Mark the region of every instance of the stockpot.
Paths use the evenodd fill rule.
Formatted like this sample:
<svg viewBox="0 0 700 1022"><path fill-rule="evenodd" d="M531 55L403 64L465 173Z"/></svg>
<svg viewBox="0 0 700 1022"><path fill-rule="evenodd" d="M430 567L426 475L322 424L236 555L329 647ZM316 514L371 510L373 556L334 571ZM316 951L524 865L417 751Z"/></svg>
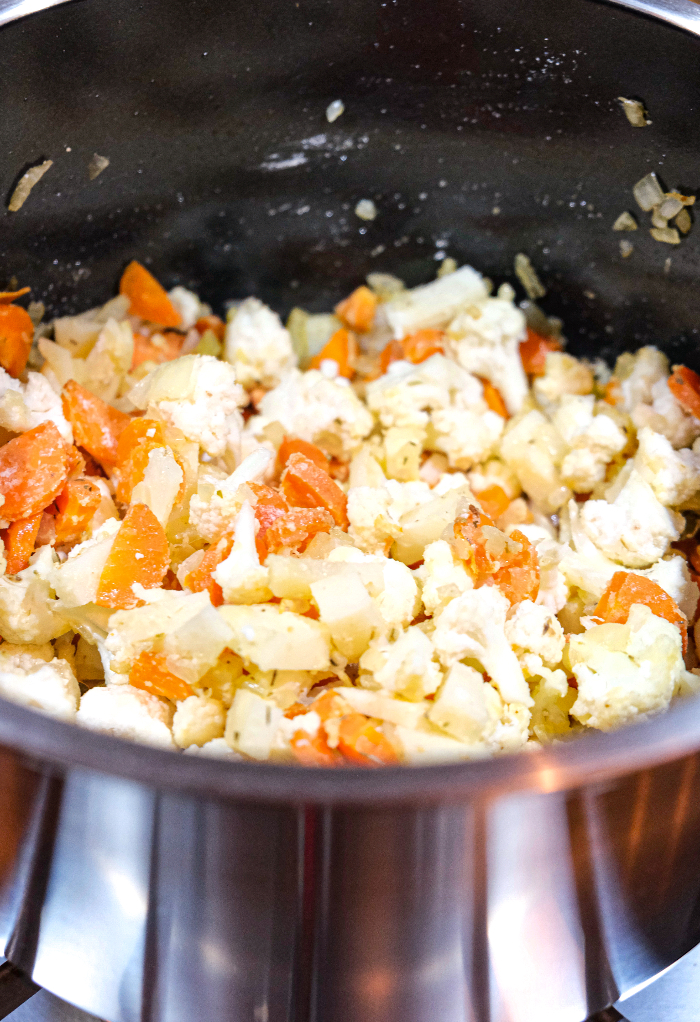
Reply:
<svg viewBox="0 0 700 1022"><path fill-rule="evenodd" d="M514 254L529 253L549 290L544 309L563 318L571 352L610 357L649 342L694 365L700 320L697 229L677 249L652 240L642 214L631 257L623 258L611 223L632 204L631 186L653 169L669 188L695 190L700 182L700 8L687 0L627 0L615 6L586 0L285 0L142 0L84 0L35 13L47 0L0 0L0 188L6 198L26 166L50 158L54 165L18 213L3 212L0 233L0 285L15 275L54 314L87 308L110 297L125 261L139 257L167 284L192 286L221 313L224 300L257 294L285 315L292 305L325 310L375 269L397 273L412 284L431 278L445 254L479 267L497 283L511 279ZM691 699L649 722L519 756L455 766L333 772L177 755L86 732L0 700L0 935L6 956L48 990L111 1022L534 1022L578 1022L648 982L700 941L700 703ZM633 129L621 111L616 96L643 98L653 124ZM373 198L379 215L367 223L352 212L359 199ZM111 160L107 170L90 182L86 167L95 152ZM324 110L338 98L345 114L330 124Z"/></svg>

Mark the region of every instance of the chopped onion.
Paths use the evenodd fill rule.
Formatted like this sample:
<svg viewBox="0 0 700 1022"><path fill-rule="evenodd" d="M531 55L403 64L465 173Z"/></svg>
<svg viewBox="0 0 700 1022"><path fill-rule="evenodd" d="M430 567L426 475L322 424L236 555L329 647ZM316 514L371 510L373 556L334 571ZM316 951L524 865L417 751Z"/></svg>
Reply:
<svg viewBox="0 0 700 1022"><path fill-rule="evenodd" d="M629 241L625 239L622 239L619 244L621 256L624 258L626 258L630 256L634 250L633 244Z"/></svg>
<svg viewBox="0 0 700 1022"><path fill-rule="evenodd" d="M613 225L613 230L618 231L633 231L638 229L637 223L632 215L627 210L619 215Z"/></svg>
<svg viewBox="0 0 700 1022"><path fill-rule="evenodd" d="M652 123L648 118L644 104L640 101L623 97L617 97L630 124L635 127L643 127Z"/></svg>
<svg viewBox="0 0 700 1022"><path fill-rule="evenodd" d="M367 221L373 221L377 215L377 209L374 202L368 199L361 199L357 204L355 208L355 214L361 219Z"/></svg>
<svg viewBox="0 0 700 1022"><path fill-rule="evenodd" d="M451 257L446 257L442 262L436 276L440 279L456 271L458 267L458 265L455 259Z"/></svg>
<svg viewBox="0 0 700 1022"><path fill-rule="evenodd" d="M89 179L93 180L107 168L110 162L108 158L95 154L94 154L88 165L88 171Z"/></svg>
<svg viewBox="0 0 700 1022"><path fill-rule="evenodd" d="M22 176L13 192L8 205L8 210L14 212L18 211L22 206L28 197L32 189L49 169L53 165L53 160L45 160L44 162L28 169Z"/></svg>
<svg viewBox="0 0 700 1022"><path fill-rule="evenodd" d="M687 209L683 208L676 217L674 222L677 228L684 234L688 234L692 226L692 221L689 213Z"/></svg>
<svg viewBox="0 0 700 1022"><path fill-rule="evenodd" d="M695 196L687 196L682 194L674 191L666 193L666 198L672 198L676 199L681 202L682 206L691 206L695 204L696 198Z"/></svg>
<svg viewBox="0 0 700 1022"><path fill-rule="evenodd" d="M663 227L661 228L651 228L650 231L651 236L657 241L669 244L680 244L680 236L678 232L675 228Z"/></svg>
<svg viewBox="0 0 700 1022"><path fill-rule="evenodd" d="M667 220L673 219L684 207L682 202L672 195L668 195L661 204L659 208L659 214Z"/></svg>
<svg viewBox="0 0 700 1022"><path fill-rule="evenodd" d="M546 289L541 282L528 256L522 253L518 253L515 257L514 264L514 269L515 273L527 294L531 300L536 300L546 295Z"/></svg>
<svg viewBox="0 0 700 1022"><path fill-rule="evenodd" d="M652 211L651 221L654 228L662 229L667 227L668 219L660 213L661 207L657 205Z"/></svg>
<svg viewBox="0 0 700 1022"><path fill-rule="evenodd" d="M666 196L661 188L655 173L651 172L635 184L633 188L633 192L635 199L640 207L646 211L650 211L656 206L661 204Z"/></svg>
<svg viewBox="0 0 700 1022"><path fill-rule="evenodd" d="M328 122L332 123L342 115L345 109L342 100L335 100L330 103L326 109L326 117Z"/></svg>
<svg viewBox="0 0 700 1022"><path fill-rule="evenodd" d="M377 272L367 274L366 280L368 285L378 296L383 301L405 290L405 285L403 281L392 274Z"/></svg>

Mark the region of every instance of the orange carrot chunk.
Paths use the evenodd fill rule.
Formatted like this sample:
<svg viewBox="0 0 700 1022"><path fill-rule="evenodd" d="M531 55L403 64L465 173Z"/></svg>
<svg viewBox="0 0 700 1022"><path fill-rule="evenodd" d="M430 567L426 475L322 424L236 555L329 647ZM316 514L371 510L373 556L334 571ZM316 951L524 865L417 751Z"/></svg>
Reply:
<svg viewBox="0 0 700 1022"><path fill-rule="evenodd" d="M181 325L182 320L163 287L144 266L133 260L126 268L120 281L120 294L126 295L130 302L130 313L143 319L161 326L175 328Z"/></svg>
<svg viewBox="0 0 700 1022"><path fill-rule="evenodd" d="M296 549L302 549L314 535L322 532L329 533L334 523L332 515L326 510L322 508L293 508L280 516L265 530L264 541L269 552L275 552L283 548Z"/></svg>
<svg viewBox="0 0 700 1022"><path fill-rule="evenodd" d="M479 377L483 387L483 397L490 410L502 417L507 419L509 416L503 399L497 388L486 379Z"/></svg>
<svg viewBox="0 0 700 1022"><path fill-rule="evenodd" d="M619 380L613 375L605 386L603 401L609 405L614 406L621 403L623 396Z"/></svg>
<svg viewBox="0 0 700 1022"><path fill-rule="evenodd" d="M476 495L478 500L485 513L492 519L495 520L501 516L509 506L510 501L507 495L501 486L496 483L480 491Z"/></svg>
<svg viewBox="0 0 700 1022"><path fill-rule="evenodd" d="M679 365L673 367L673 371L668 381L669 388L680 405L688 413L700 419L700 376L685 366Z"/></svg>
<svg viewBox="0 0 700 1022"><path fill-rule="evenodd" d="M64 489L56 498L56 504L58 511L55 522L55 539L57 544L65 544L77 542L82 538L101 501L101 493L98 486L86 478L76 478L68 480Z"/></svg>
<svg viewBox="0 0 700 1022"><path fill-rule="evenodd" d="M402 343L396 340L390 340L382 351L380 357L380 369L382 375L386 373L390 364L396 361L402 360L406 358Z"/></svg>
<svg viewBox="0 0 700 1022"><path fill-rule="evenodd" d="M11 291L0 292L0 304L8 304L13 302L18 298L30 292L31 290L28 286L15 291L9 292Z"/></svg>
<svg viewBox="0 0 700 1022"><path fill-rule="evenodd" d="M323 471L328 472L330 467L328 459L322 450L315 445L301 439L286 437L283 440L278 452L277 461L278 470L281 471L286 465L291 455L295 453L300 453L315 463Z"/></svg>
<svg viewBox="0 0 700 1022"><path fill-rule="evenodd" d="M39 512L31 516L14 521L9 527L1 533L7 560L6 575L14 575L28 567L30 557L34 550L37 536L44 512Z"/></svg>
<svg viewBox="0 0 700 1022"><path fill-rule="evenodd" d="M229 533L223 536L206 550L198 567L191 572L186 579L186 585L193 592L199 592L208 591L213 605L220 607L223 603L223 593L221 587L213 578L213 572L230 554L234 542L233 534Z"/></svg>
<svg viewBox="0 0 700 1022"><path fill-rule="evenodd" d="M62 394L63 411L72 426L76 443L83 448L107 471L113 469L117 460L118 441L121 433L130 422L129 416L113 407L94 395L75 381L70 379L64 386Z"/></svg>
<svg viewBox="0 0 700 1022"><path fill-rule="evenodd" d="M199 318L195 324L195 328L201 336L208 330L212 330L219 341L223 341L225 335L226 325L220 317L210 314Z"/></svg>
<svg viewBox="0 0 700 1022"><path fill-rule="evenodd" d="M687 619L673 599L654 581L630 572L618 571L613 576L605 590L594 612L594 616L608 623L626 623L633 603L647 605L655 616L663 618L678 627L681 631L684 653L687 647Z"/></svg>
<svg viewBox="0 0 700 1022"><path fill-rule="evenodd" d="M346 326L352 330L365 333L371 329L376 311L378 300L375 294L365 285L361 285L347 298L339 303L335 308L336 314Z"/></svg>
<svg viewBox="0 0 700 1022"><path fill-rule="evenodd" d="M12 376L16 378L23 372L26 366L33 338L34 326L26 310L18 306L1 302L0 307L0 365Z"/></svg>
<svg viewBox="0 0 700 1022"><path fill-rule="evenodd" d="M164 530L151 510L144 504L134 504L129 508L117 534L99 580L96 599L98 605L121 609L129 609L137 606L139 601L132 589L133 583L139 583L146 589L159 587L169 567L170 559L168 544Z"/></svg>
<svg viewBox="0 0 700 1022"><path fill-rule="evenodd" d="M281 490L291 505L310 508L321 507L330 512L336 524L342 528L348 528L347 507L347 496L331 477L308 458L301 454L291 454L281 480Z"/></svg>
<svg viewBox="0 0 700 1022"><path fill-rule="evenodd" d="M540 576L538 558L535 548L525 536L518 530L514 530L510 535L509 539L521 545L521 551L513 553L508 549L506 563L495 572L492 577L494 583L508 599L512 605L526 599L535 600L539 590Z"/></svg>
<svg viewBox="0 0 700 1022"><path fill-rule="evenodd" d="M303 730L296 731L291 739L290 743L296 759L304 766L326 767L333 768L343 766L343 757L337 750L330 748L325 733L320 729L313 737Z"/></svg>
<svg viewBox="0 0 700 1022"><path fill-rule="evenodd" d="M403 353L403 357L413 364L419 364L426 360L434 354L439 353L444 354L444 346L445 336L443 331L431 328L426 328L404 338L401 342Z"/></svg>
<svg viewBox="0 0 700 1022"><path fill-rule="evenodd" d="M176 359L180 354L185 339L183 335L170 331L159 333L149 337L139 332L134 333L134 352L131 367L132 371L143 363L149 361L160 364Z"/></svg>
<svg viewBox="0 0 700 1022"><path fill-rule="evenodd" d="M531 376L544 376L546 357L548 353L561 350L562 345L559 341L549 338L545 338L528 328L526 340L520 343L519 350L524 371Z"/></svg>
<svg viewBox="0 0 700 1022"><path fill-rule="evenodd" d="M194 694L192 687L186 682L167 669L165 655L151 652L142 652L139 657L134 663L129 674L129 684L133 687L173 701L183 700Z"/></svg>
<svg viewBox="0 0 700 1022"><path fill-rule="evenodd" d="M352 377L358 356L357 343L353 335L344 327L335 332L326 344L317 355L313 357L309 365L310 369L320 369L321 363L328 360L336 362L338 366L338 374L348 379Z"/></svg>
<svg viewBox="0 0 700 1022"><path fill-rule="evenodd" d="M370 718L360 713L350 713L341 719L338 734L338 748L350 763L361 766L374 767L398 763L396 751L383 733L379 731Z"/></svg>
<svg viewBox="0 0 700 1022"><path fill-rule="evenodd" d="M48 421L11 440L0 448L0 491L5 499L0 512L1 516L10 521L30 517L47 507L63 489L68 475L71 462L70 446L64 441L53 422Z"/></svg>

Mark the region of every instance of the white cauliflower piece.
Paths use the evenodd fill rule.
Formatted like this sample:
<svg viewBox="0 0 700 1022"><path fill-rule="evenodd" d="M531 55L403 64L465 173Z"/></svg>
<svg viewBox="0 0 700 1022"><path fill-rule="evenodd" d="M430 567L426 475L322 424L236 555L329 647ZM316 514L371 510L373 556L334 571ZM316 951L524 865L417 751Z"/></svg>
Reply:
<svg viewBox="0 0 700 1022"><path fill-rule="evenodd" d="M525 600L517 604L512 615L505 623L505 636L520 657L527 652L535 654L540 657L544 663L553 666L560 662L565 642L563 629L553 612L544 606L536 604L529 600Z"/></svg>
<svg viewBox="0 0 700 1022"><path fill-rule="evenodd" d="M593 389L594 377L590 368L575 358L563 352L550 352L546 355L544 375L536 378L533 383L534 395L540 406L547 410L552 410L558 401L565 395L589 395Z"/></svg>
<svg viewBox="0 0 700 1022"><path fill-rule="evenodd" d="M16 380L0 367L0 426L12 432L24 432L45 422L50 421L54 423L65 440L69 443L73 442L72 428L65 418L60 397L52 387L46 377L39 373L29 372L26 385Z"/></svg>
<svg viewBox="0 0 700 1022"><path fill-rule="evenodd" d="M603 730L610 730L639 716L658 712L666 708L685 674L680 631L674 625L654 615L648 607L636 604L631 607L627 624L606 624L592 627L582 634L572 636L570 642L570 660L578 685L578 696L571 710L572 715L583 724Z"/></svg>
<svg viewBox="0 0 700 1022"><path fill-rule="evenodd" d="M326 670L330 665L330 637L327 627L320 622L289 611L280 611L278 605L266 605L248 606L224 605L217 610L231 630L232 636L227 645L241 657L254 663L262 670L292 670L307 671Z"/></svg>
<svg viewBox="0 0 700 1022"><path fill-rule="evenodd" d="M226 719L226 711L221 700L202 696L192 695L178 704L172 722L173 737L177 746L184 748L195 745L200 747L213 740L223 738Z"/></svg>
<svg viewBox="0 0 700 1022"><path fill-rule="evenodd" d="M519 343L526 338L525 316L512 302L499 298L487 298L466 307L450 324L447 332L452 339L457 362L471 373L487 378L500 392L509 414L513 415L520 411L528 390L527 381L519 354Z"/></svg>
<svg viewBox="0 0 700 1022"><path fill-rule="evenodd" d="M295 361L290 334L282 325L279 316L256 298L248 298L238 308L233 319L227 323L224 346L224 359L235 367L237 381L248 388L258 385L265 387L274 387L278 385L285 373L295 367Z"/></svg>
<svg viewBox="0 0 700 1022"><path fill-rule="evenodd" d="M231 529L241 508L243 500L238 493L239 487L248 482L260 482L264 477L273 459L272 453L265 447L259 446L243 460L236 470L227 477L221 478L205 478L202 485L198 486L198 492L191 497L189 510L191 523L202 538L210 542L217 540L223 532Z"/></svg>
<svg viewBox="0 0 700 1022"><path fill-rule="evenodd" d="M687 449L675 451L667 438L663 435L644 426L638 433L639 447L634 460L635 466L644 480L650 484L658 500L667 507L681 504L692 497L700 488L700 457Z"/></svg>
<svg viewBox="0 0 700 1022"><path fill-rule="evenodd" d="M272 593L268 586L269 578L269 570L261 566L255 543L255 530L256 522L253 510L249 502L245 500L236 520L233 546L228 557L218 565L213 574L215 581L222 587L224 602L245 604L264 603L272 597Z"/></svg>
<svg viewBox="0 0 700 1022"><path fill-rule="evenodd" d="M547 513L555 512L570 498L571 492L562 480L559 467L568 449L558 430L536 409L510 424L501 441L501 456L518 479L522 488L541 510Z"/></svg>
<svg viewBox="0 0 700 1022"><path fill-rule="evenodd" d="M210 457L218 457L229 451L237 453L239 447L243 422L239 409L249 402L244 389L237 383L233 367L211 356L197 355L186 355L159 366L133 387L128 396L137 409L147 409L147 414L159 417L182 432L188 440L198 443Z"/></svg>
<svg viewBox="0 0 700 1022"><path fill-rule="evenodd" d="M651 387L652 405L639 403L631 412L631 418L636 428L640 430L645 426L656 432L664 435L675 449L687 447L700 435L700 421L693 416L686 413L671 392L666 377L656 381Z"/></svg>
<svg viewBox="0 0 700 1022"><path fill-rule="evenodd" d="M484 586L477 590L471 590L452 600L438 617L433 637L433 644L442 663L447 666L468 657L478 660L490 676L506 703L518 703L528 706L532 706L532 700L519 663L505 635L506 615L510 607L509 602L496 587Z"/></svg>
<svg viewBox="0 0 700 1022"><path fill-rule="evenodd" d="M500 415L490 410L477 410L454 407L434 411L431 418L432 429L429 435L429 445L432 449L445 453L452 468L467 469L488 459L495 451L499 439L504 429L505 421Z"/></svg>
<svg viewBox="0 0 700 1022"><path fill-rule="evenodd" d="M53 564L49 576L49 580L63 608L72 608L95 602L100 578L121 523L118 519L111 518L106 520L95 532L91 538L73 547L65 561Z"/></svg>
<svg viewBox="0 0 700 1022"><path fill-rule="evenodd" d="M646 482L637 469L633 468L625 484L611 503L603 500L590 500L583 504L580 514L583 528L586 534L599 550L608 557L628 567L637 568L647 567L656 562L667 550L671 542L678 539L684 526L683 516L665 508L657 499L651 486Z"/></svg>
<svg viewBox="0 0 700 1022"><path fill-rule="evenodd" d="M636 574L643 575L655 582L673 599L689 621L694 621L700 590L691 577L685 557L678 555L663 558L649 569L643 571L637 570Z"/></svg>
<svg viewBox="0 0 700 1022"><path fill-rule="evenodd" d="M30 652L31 647L18 647L5 643L0 649L0 697L40 710L59 719L70 721L75 718L80 698L79 685L69 665L63 660L55 658L47 662L45 657Z"/></svg>
<svg viewBox="0 0 700 1022"><path fill-rule="evenodd" d="M460 395L460 407L486 411L488 407L483 400L483 386L475 377L441 354L437 353L417 365L401 360L390 364L386 374L368 384L366 390L367 405L377 416L385 430L391 427L404 428L428 426L431 411L450 407L454 394Z"/></svg>
<svg viewBox="0 0 700 1022"><path fill-rule="evenodd" d="M349 534L361 549L368 553L384 553L389 541L401 535L401 517L434 499L436 493L423 481L400 482L396 480L385 480L382 487L359 486L350 488L348 495L347 515L350 523Z"/></svg>
<svg viewBox="0 0 700 1022"><path fill-rule="evenodd" d="M167 294L172 304L181 317L180 329L189 330L202 317L210 314L211 308L200 300L196 293L178 284Z"/></svg>
<svg viewBox="0 0 700 1022"><path fill-rule="evenodd" d="M501 716L502 708L501 698L493 687L473 668L458 662L452 665L442 686L427 714L429 720L455 738L466 743L488 742L493 735Z"/></svg>
<svg viewBox="0 0 700 1022"><path fill-rule="evenodd" d="M384 637L374 639L360 660L360 669L372 675L376 684L385 691L398 694L411 701L418 702L437 690L442 680L442 673L434 658L435 652L428 636L417 626L409 626L393 643Z"/></svg>
<svg viewBox="0 0 700 1022"><path fill-rule="evenodd" d="M639 404L651 404L653 400L652 389L654 384L667 378L669 373L669 363L667 357L654 346L645 346L633 354L627 353L621 357L616 366L616 374L620 379L620 387L623 409L630 414Z"/></svg>
<svg viewBox="0 0 700 1022"><path fill-rule="evenodd" d="M445 326L453 318L460 308L470 303L483 301L489 295L482 276L469 266L464 266L451 274L406 291L402 291L384 304L384 312L396 339L400 339L420 329Z"/></svg>
<svg viewBox="0 0 700 1022"><path fill-rule="evenodd" d="M284 711L276 705L274 701L262 697L247 689L239 689L228 712L225 731L225 740L232 749L252 758L260 760L268 760Z"/></svg>
<svg viewBox="0 0 700 1022"><path fill-rule="evenodd" d="M51 547L45 546L34 554L28 567L13 577L3 575L0 579L0 635L6 642L42 644L67 632L70 627L57 612L57 603L51 598L50 585L48 579L55 556Z"/></svg>
<svg viewBox="0 0 700 1022"><path fill-rule="evenodd" d="M147 505L164 528L167 524L174 504L183 481L183 472L168 448L156 448L150 452L143 479L134 487L131 497L131 504L142 503Z"/></svg>
<svg viewBox="0 0 700 1022"><path fill-rule="evenodd" d="M173 711L168 703L151 694L127 685L109 685L105 687L96 687L89 690L82 696L75 722L85 727L142 743L168 748L175 748L171 730Z"/></svg>
<svg viewBox="0 0 700 1022"><path fill-rule="evenodd" d="M267 393L260 402L258 415L249 420L248 429L258 437L264 428L274 422L280 423L287 434L312 442L320 442L324 447L335 446L333 453L353 453L375 425L370 413L351 388L338 380L330 380L319 371L313 370L303 373L292 369L277 387Z"/></svg>
<svg viewBox="0 0 700 1022"><path fill-rule="evenodd" d="M210 741L201 746L192 745L184 750L186 755L194 755L239 761L244 757L233 751L224 738L218 738Z"/></svg>
<svg viewBox="0 0 700 1022"><path fill-rule="evenodd" d="M422 584L421 596L426 615L434 615L454 598L473 588L473 581L467 573L462 562L456 558L450 545L444 540L436 540L425 548L423 565L415 571Z"/></svg>
<svg viewBox="0 0 700 1022"><path fill-rule="evenodd" d="M561 466L562 479L576 492L586 493L591 491L596 484L604 480L607 466L614 456L622 451L627 443L626 433L606 414L593 415L594 395L564 395L551 420L572 450L564 457Z"/></svg>

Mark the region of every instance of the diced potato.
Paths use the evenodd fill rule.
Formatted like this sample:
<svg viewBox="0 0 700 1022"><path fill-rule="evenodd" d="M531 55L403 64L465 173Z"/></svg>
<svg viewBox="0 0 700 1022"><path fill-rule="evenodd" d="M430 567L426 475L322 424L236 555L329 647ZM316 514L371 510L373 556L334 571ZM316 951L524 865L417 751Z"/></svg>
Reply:
<svg viewBox="0 0 700 1022"><path fill-rule="evenodd" d="M420 459L423 447L424 438L424 431L408 427L392 427L384 434L384 441L387 477L405 482L419 479Z"/></svg>
<svg viewBox="0 0 700 1022"><path fill-rule="evenodd" d="M406 762L415 765L427 765L432 763L447 762L482 758L488 753L485 746L470 746L438 732L429 730L419 731L396 725L395 735Z"/></svg>
<svg viewBox="0 0 700 1022"><path fill-rule="evenodd" d="M539 411L531 411L506 431L501 442L501 453L504 460L515 474L527 495L546 513L553 513L569 500L571 492L562 482L558 467L568 448L552 424Z"/></svg>
<svg viewBox="0 0 700 1022"><path fill-rule="evenodd" d="M340 577L358 577L374 591L381 592L384 587L383 567L380 562L351 563L326 561L310 557L302 558L294 558L278 555L269 555L265 563L270 572L269 585L274 596L290 599L312 599L312 584L322 579Z"/></svg>
<svg viewBox="0 0 700 1022"><path fill-rule="evenodd" d="M474 669L458 662L452 666L442 687L428 713L428 717L433 723L461 741L468 742L477 742L490 736L500 715L501 703L500 697L493 687L484 680L481 674Z"/></svg>
<svg viewBox="0 0 700 1022"><path fill-rule="evenodd" d="M328 626L334 646L351 662L356 662L368 646L374 632L380 625L379 614L373 601L356 573L346 573L319 580L311 584L311 592L318 607L321 621Z"/></svg>
<svg viewBox="0 0 700 1022"><path fill-rule="evenodd" d="M324 670L330 666L330 637L327 627L320 622L286 611L280 613L275 605L250 606L224 605L217 610L234 634L228 645L243 658L251 661L263 670Z"/></svg>
<svg viewBox="0 0 700 1022"><path fill-rule="evenodd" d="M449 491L443 495L432 499L404 515L400 518L401 534L394 543L391 550L392 557L408 565L413 564L421 559L426 546L440 538L446 526L454 521L461 501L466 500L478 506L478 502L467 485Z"/></svg>
<svg viewBox="0 0 700 1022"><path fill-rule="evenodd" d="M229 746L234 750L258 760L266 760L269 756L276 731L283 716L283 711L271 700L263 698L247 689L238 689L227 717L224 737Z"/></svg>
<svg viewBox="0 0 700 1022"><path fill-rule="evenodd" d="M411 702L384 694L373 690L351 687L339 687L334 690L336 694L343 697L355 711L378 719L409 728L416 728L425 716L426 710L432 705L427 702Z"/></svg>

